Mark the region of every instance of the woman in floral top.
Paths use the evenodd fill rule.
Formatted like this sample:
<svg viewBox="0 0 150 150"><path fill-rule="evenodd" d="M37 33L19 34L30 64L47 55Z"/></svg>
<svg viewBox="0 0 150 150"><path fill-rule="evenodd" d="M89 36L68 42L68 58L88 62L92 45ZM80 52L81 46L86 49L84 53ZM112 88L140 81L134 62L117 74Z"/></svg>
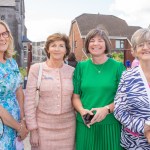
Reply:
<svg viewBox="0 0 150 150"><path fill-rule="evenodd" d="M18 67L16 61L12 58L13 50L12 52L13 46L13 38L10 31L8 27L4 22L0 21L0 116L4 124L3 130L3 134L0 138L0 149L3 150L7 150L9 149L14 150L16 149L15 144L15 140L17 135L17 131L18 131L20 139L21 140L25 138L28 132L25 125L24 121L22 120L24 116L23 107L23 98L24 100L23 92L21 86L21 78ZM5 120L3 108L4 108L6 112L7 109L8 117L10 117L10 120ZM2 124L0 124L0 128L2 128ZM16 124L12 125L12 122Z"/></svg>

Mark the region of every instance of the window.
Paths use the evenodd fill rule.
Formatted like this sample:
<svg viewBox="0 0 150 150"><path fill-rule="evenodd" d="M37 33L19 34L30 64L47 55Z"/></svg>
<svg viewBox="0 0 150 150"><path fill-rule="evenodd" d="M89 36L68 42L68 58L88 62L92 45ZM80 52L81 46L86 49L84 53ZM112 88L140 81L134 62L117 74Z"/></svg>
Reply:
<svg viewBox="0 0 150 150"><path fill-rule="evenodd" d="M124 49L124 40L116 40L116 49Z"/></svg>
<svg viewBox="0 0 150 150"><path fill-rule="evenodd" d="M77 48L77 41L74 42L74 47Z"/></svg>
<svg viewBox="0 0 150 150"><path fill-rule="evenodd" d="M1 20L5 20L5 16L3 14L1 17Z"/></svg>
<svg viewBox="0 0 150 150"><path fill-rule="evenodd" d="M28 52L26 51L24 51L24 58L27 58L28 56Z"/></svg>
<svg viewBox="0 0 150 150"><path fill-rule="evenodd" d="M27 50L27 46L24 46L24 50Z"/></svg>

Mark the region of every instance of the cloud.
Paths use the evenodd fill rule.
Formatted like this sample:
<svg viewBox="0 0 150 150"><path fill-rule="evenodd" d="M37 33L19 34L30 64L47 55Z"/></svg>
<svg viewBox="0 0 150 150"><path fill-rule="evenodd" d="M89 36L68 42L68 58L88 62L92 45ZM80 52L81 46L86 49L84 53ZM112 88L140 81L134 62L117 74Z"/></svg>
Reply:
<svg viewBox="0 0 150 150"><path fill-rule="evenodd" d="M149 0L139 0L141 1L133 0L115 0L113 4L112 4L110 8L111 12L118 13L119 15L117 16L127 21L128 25L140 26L143 27L148 27L150 23L149 19L150 17L150 4Z"/></svg>
<svg viewBox="0 0 150 150"><path fill-rule="evenodd" d="M30 20L26 20L26 25L28 28L28 37L30 37L30 40L33 41L39 41L46 40L47 37L51 34L56 33L54 32L59 32L68 34L69 32L70 31L65 28L69 26L70 26L70 20L68 20L64 18L54 18L46 19L42 18L39 20L40 19L36 19L32 20L32 24Z"/></svg>
<svg viewBox="0 0 150 150"><path fill-rule="evenodd" d="M125 20L127 23L129 25L145 27L148 27L150 23L150 4L149 0L110 0L104 1L96 0L92 1L82 0L81 1L77 0L73 0L71 1L67 0L59 1L57 0L53 1L53 3L49 0L37 0L35 1L25 0L26 8L25 13L26 11L25 22L26 26L28 30L28 38L32 41L37 41L46 40L47 36L50 34L57 32L62 32L68 34L70 29L71 23L72 20L83 13L95 13L99 12L103 14L108 14L113 15ZM84 7L85 5L86 3L86 7Z"/></svg>

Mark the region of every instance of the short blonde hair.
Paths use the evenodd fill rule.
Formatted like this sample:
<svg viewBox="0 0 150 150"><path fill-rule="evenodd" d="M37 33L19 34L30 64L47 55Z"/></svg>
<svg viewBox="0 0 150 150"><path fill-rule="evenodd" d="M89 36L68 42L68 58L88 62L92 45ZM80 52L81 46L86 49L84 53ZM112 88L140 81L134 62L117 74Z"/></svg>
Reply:
<svg viewBox="0 0 150 150"><path fill-rule="evenodd" d="M64 58L69 55L71 47L70 46L69 37L65 34L59 33L55 33L53 34L49 36L48 36L47 40L45 44L45 48L44 48L48 58L50 58L50 54L48 52L49 46L52 42L57 41L64 41L65 42L66 52L66 56L65 54Z"/></svg>
<svg viewBox="0 0 150 150"><path fill-rule="evenodd" d="M132 50L135 51L137 47L137 45L141 44L142 43L150 40L150 29L146 28L141 28L143 29L138 29L132 36L131 40Z"/></svg>
<svg viewBox="0 0 150 150"><path fill-rule="evenodd" d="M12 57L14 53L13 54L14 50L14 40L9 27L8 26L5 22L0 20L0 24L5 27L6 31L10 32L9 33L9 44L7 49L4 53L4 59L11 58Z"/></svg>

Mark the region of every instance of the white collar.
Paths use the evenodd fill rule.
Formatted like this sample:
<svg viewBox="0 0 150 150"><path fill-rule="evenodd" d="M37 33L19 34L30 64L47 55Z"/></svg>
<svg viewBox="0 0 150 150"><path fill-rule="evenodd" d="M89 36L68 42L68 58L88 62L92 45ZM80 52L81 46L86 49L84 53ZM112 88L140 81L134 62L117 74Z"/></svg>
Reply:
<svg viewBox="0 0 150 150"><path fill-rule="evenodd" d="M150 88L147 81L143 71L140 65L139 66L139 71L141 75L143 81L146 88L146 91L148 96L149 102L150 100Z"/></svg>

